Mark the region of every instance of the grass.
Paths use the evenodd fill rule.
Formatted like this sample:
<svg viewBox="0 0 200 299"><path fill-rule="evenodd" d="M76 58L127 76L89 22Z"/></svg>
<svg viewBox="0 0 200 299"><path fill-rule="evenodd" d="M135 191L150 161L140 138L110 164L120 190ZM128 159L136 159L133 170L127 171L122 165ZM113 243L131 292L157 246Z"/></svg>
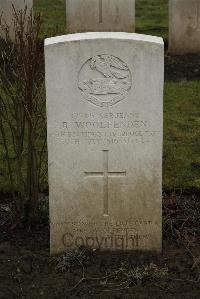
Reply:
<svg viewBox="0 0 200 299"><path fill-rule="evenodd" d="M200 87L200 81L179 81L177 82L165 81L164 108L164 143L163 166L163 185L164 189L190 189L192 188L200 190L200 180L199 176L200 160L199 153L200 143L199 139L200 131L199 103ZM168 1L164 0L136 0L136 31L140 33L147 34L159 35L166 38L168 34ZM65 12L65 0L34 0L34 10L42 13L44 20L43 32L47 37L53 31L57 34L62 34L66 31ZM10 187L6 170L3 153L0 149L0 154L2 162L0 165L0 190L6 191L10 190Z"/></svg>
<svg viewBox="0 0 200 299"><path fill-rule="evenodd" d="M66 0L34 0L34 9L37 13L40 12L44 21L43 31L43 35L47 36L51 36L52 32L56 35L63 34L65 34L66 30L66 15L65 4Z"/></svg>
<svg viewBox="0 0 200 299"><path fill-rule="evenodd" d="M180 189L200 189L200 176L199 178L200 160L199 152L200 146L200 120L199 105L200 85L200 81L188 81L170 82L171 81L165 83L164 110L164 149L163 162L164 170L163 168L164 181L163 179L164 188L169 189L177 188Z"/></svg>
<svg viewBox="0 0 200 299"><path fill-rule="evenodd" d="M162 36L163 38L167 38L168 36L168 1L166 0L136 0L136 32L139 33L153 35L158 36Z"/></svg>

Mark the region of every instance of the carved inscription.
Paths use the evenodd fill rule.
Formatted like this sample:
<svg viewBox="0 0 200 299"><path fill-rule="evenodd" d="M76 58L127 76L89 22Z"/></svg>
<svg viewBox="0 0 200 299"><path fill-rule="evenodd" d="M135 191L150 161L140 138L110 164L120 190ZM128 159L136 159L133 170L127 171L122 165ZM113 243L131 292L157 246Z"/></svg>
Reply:
<svg viewBox="0 0 200 299"><path fill-rule="evenodd" d="M61 251L63 248L67 248L85 246L94 248L120 250L137 249L147 245L152 236L152 230L157 229L158 225L156 221L148 219L130 219L122 221L113 221L108 218L104 218L104 220L100 221L92 221L85 219L81 219L78 221L66 221L55 223L51 222L51 226L60 231L63 226L64 228L63 233L60 244Z"/></svg>
<svg viewBox="0 0 200 299"><path fill-rule="evenodd" d="M90 146L97 145L104 147L115 144L132 144L132 145L140 143L144 144L155 141L161 132L152 127L150 123L144 119L136 112L118 112L114 113L108 112L93 113L73 112L68 120L62 122L60 126L60 130L58 134L62 139L64 143L69 144L77 145L86 144Z"/></svg>
<svg viewBox="0 0 200 299"><path fill-rule="evenodd" d="M109 208L109 202L108 185L108 180L111 176L113 178L120 177L125 177L126 175L126 171L113 172L109 171L109 151L107 150L103 150L103 171L99 172L85 172L86 177L102 177L104 181L104 189L103 210L103 214L104 216L108 216Z"/></svg>
<svg viewBox="0 0 200 299"><path fill-rule="evenodd" d="M89 59L82 67L79 73L78 80L78 87L84 99L90 103L96 106L101 107L109 107L115 105L125 99L132 85L132 78L131 73L126 63L120 59L112 55L104 54L100 55L97 55Z"/></svg>

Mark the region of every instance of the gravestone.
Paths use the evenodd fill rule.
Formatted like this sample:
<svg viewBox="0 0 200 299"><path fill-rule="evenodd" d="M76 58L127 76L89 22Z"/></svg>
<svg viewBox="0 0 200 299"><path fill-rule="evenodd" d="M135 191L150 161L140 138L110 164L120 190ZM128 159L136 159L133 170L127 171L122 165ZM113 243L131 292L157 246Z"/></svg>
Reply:
<svg viewBox="0 0 200 299"><path fill-rule="evenodd" d="M14 36L14 34L13 27L14 21L13 19L14 15L13 4L16 11L22 10L24 11L27 6L27 14L29 13L33 6L33 0L0 0L0 14L2 17L2 24L10 27L9 28L11 38L15 37ZM5 31L0 28L0 36L5 37Z"/></svg>
<svg viewBox="0 0 200 299"><path fill-rule="evenodd" d="M170 21L169 28L169 49L170 53L175 54L200 53L200 0L170 0L169 5L169 17Z"/></svg>
<svg viewBox="0 0 200 299"><path fill-rule="evenodd" d="M71 0L66 0L67 18L67 29L69 33L83 32L92 31L112 31L135 32L135 0Z"/></svg>
<svg viewBox="0 0 200 299"><path fill-rule="evenodd" d="M134 249L149 250L161 250L161 205L162 174L163 92L164 55L163 42L161 38L130 33L110 33L81 33L46 39L45 44L47 107L49 169L50 203L51 253L56 253L81 246L86 246L108 250L130 250Z"/></svg>

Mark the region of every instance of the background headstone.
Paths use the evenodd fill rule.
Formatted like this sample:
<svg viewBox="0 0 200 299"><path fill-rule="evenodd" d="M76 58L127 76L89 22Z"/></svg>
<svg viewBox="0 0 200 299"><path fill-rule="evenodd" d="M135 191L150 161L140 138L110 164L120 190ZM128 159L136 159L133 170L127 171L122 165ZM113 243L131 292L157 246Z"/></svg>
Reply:
<svg viewBox="0 0 200 299"><path fill-rule="evenodd" d="M95 31L112 31L135 32L135 0L71 0L66 0L67 18L67 31L70 33L82 32Z"/></svg>
<svg viewBox="0 0 200 299"><path fill-rule="evenodd" d="M169 5L169 49L170 53L175 54L200 53L200 0L170 0Z"/></svg>
<svg viewBox="0 0 200 299"><path fill-rule="evenodd" d="M157 250L161 249L162 155L163 115L163 98L164 50L162 38L128 33L82 33L46 39L45 44L46 70L49 169L51 241L51 253L55 253L82 245L109 250L123 250L132 249Z"/></svg>
<svg viewBox="0 0 200 299"><path fill-rule="evenodd" d="M29 13L33 6L33 0L0 0L0 15L2 15L2 19L3 25L6 21L6 25L8 25L10 29L10 34L12 39L14 35L13 28L13 9L12 4L13 4L16 10L24 10L26 6L27 8L27 14ZM0 36L5 37L5 33L0 27Z"/></svg>

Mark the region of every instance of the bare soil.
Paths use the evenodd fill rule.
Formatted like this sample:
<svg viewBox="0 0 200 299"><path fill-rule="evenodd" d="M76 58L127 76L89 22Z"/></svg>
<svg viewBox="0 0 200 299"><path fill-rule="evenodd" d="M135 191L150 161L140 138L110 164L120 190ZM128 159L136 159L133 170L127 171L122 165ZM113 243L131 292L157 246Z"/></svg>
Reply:
<svg viewBox="0 0 200 299"><path fill-rule="evenodd" d="M174 56L170 56L166 51L165 58L165 80L171 80L175 81L182 80L200 80L200 54L198 55L194 55Z"/></svg>
<svg viewBox="0 0 200 299"><path fill-rule="evenodd" d="M42 298L54 299L59 298L171 298L200 298L200 199L198 195L189 195L179 196L172 193L163 196L163 252L159 254L148 252L102 252L84 248L78 249L85 254L82 259L73 259L62 272L58 267L58 257L49 257L49 233L48 218L41 213L40 221L32 227L24 223L19 225L13 224L12 213L12 203L8 200L1 200L0 205L1 220L0 227L0 299L23 298L31 299ZM149 275L145 274L144 267L151 269ZM165 275L161 272L165 268Z"/></svg>

